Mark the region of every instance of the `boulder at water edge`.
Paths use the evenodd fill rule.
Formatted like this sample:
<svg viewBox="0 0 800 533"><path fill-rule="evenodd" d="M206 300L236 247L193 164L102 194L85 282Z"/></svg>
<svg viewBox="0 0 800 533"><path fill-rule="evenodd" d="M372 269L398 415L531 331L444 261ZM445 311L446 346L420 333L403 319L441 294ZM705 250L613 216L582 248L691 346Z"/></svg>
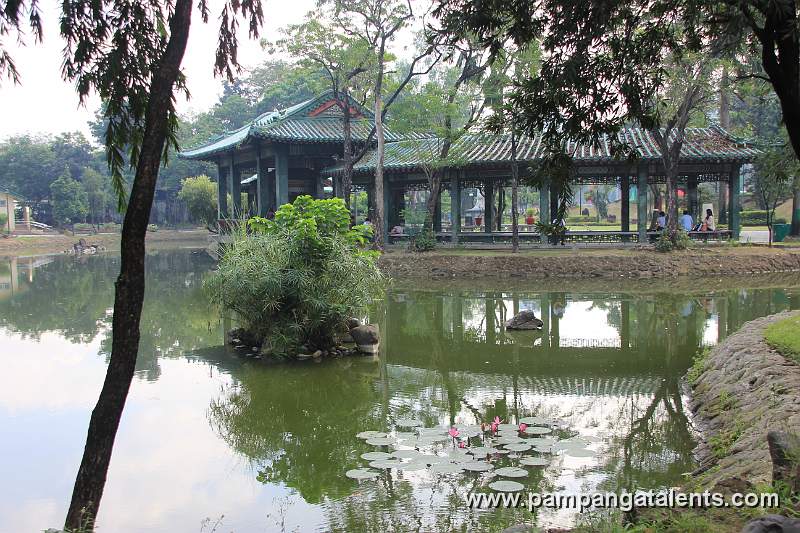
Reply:
<svg viewBox="0 0 800 533"><path fill-rule="evenodd" d="M543 324L542 320L538 319L532 311L528 310L523 310L507 321L505 324L506 329L513 330L538 330L542 329Z"/></svg>
<svg viewBox="0 0 800 533"><path fill-rule="evenodd" d="M360 352L371 354L377 353L379 344L379 333L378 326L374 324L356 326L349 331Z"/></svg>

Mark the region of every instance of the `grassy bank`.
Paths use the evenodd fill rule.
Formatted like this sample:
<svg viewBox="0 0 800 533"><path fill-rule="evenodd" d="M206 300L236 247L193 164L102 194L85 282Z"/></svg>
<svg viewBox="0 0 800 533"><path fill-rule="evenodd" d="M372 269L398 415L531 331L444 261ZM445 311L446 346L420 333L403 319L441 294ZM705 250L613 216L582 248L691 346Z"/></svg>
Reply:
<svg viewBox="0 0 800 533"><path fill-rule="evenodd" d="M766 341L769 345L783 354L783 355L800 363L800 316L795 316L772 324L765 328L764 337Z"/></svg>
<svg viewBox="0 0 800 533"><path fill-rule="evenodd" d="M88 244L101 246L109 251L118 251L120 247L120 233L99 233L98 234L54 235L28 235L0 238L0 257L39 255L63 253L72 249L73 245L81 239L85 239ZM209 232L205 229L189 230L177 230L161 229L157 231L147 233L146 240L148 247L181 245L202 247L207 245Z"/></svg>

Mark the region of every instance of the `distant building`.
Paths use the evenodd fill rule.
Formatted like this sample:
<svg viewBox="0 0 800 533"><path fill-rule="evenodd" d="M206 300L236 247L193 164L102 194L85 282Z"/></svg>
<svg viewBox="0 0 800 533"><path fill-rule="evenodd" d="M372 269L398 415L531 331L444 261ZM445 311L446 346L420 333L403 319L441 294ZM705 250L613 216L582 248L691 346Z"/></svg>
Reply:
<svg viewBox="0 0 800 533"><path fill-rule="evenodd" d="M10 233L16 229L15 220L15 216L17 204L24 202L21 196L4 188L0 188L0 214L6 215L6 219L1 230Z"/></svg>

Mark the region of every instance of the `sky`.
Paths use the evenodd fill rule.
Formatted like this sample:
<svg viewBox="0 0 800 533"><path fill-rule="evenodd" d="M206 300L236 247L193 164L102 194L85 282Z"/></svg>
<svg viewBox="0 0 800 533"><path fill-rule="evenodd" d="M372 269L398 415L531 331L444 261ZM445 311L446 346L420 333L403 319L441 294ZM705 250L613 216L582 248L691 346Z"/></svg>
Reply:
<svg viewBox="0 0 800 533"><path fill-rule="evenodd" d="M78 130L90 137L87 121L92 119L99 104L98 97L89 98L84 108L80 106L73 86L60 78L62 43L58 30L59 1L55 0L40 0L44 30L44 41L36 45L28 34L25 38L26 45L20 46L7 36L3 43L14 59L21 76L21 85L15 86L5 79L0 80L0 140L19 134L57 133ZM196 10L193 17L189 40L183 64L192 98L188 102L180 97L178 101L179 112L184 113L205 110L215 103L222 89L222 81L213 76L213 63L216 44L217 18L223 2L219 0L208 0L212 11L209 24L202 24ZM279 28L288 24L301 22L305 14L314 7L314 0L263 0L264 20L261 37L271 40L277 39ZM246 68L255 66L268 57L257 40L247 39L247 24L240 25L239 63Z"/></svg>

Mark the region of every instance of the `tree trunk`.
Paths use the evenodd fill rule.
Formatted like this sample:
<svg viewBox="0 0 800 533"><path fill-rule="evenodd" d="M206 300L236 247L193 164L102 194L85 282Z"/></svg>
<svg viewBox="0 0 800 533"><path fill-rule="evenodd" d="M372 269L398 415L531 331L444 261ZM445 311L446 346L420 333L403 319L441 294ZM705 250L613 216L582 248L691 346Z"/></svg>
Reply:
<svg viewBox="0 0 800 533"><path fill-rule="evenodd" d="M192 0L176 0L174 11L170 24L170 36L163 58L152 78L140 154L121 233L121 269L115 285L115 296L112 329L112 349L106 376L98 401L91 415L83 457L77 475L64 527L72 530L87 526L92 529L102 496L115 438L134 373L140 338L139 327L145 287L145 237L154 195L159 168L168 130L167 112L173 95L173 87L180 73L180 66L186 47L191 19Z"/></svg>
<svg viewBox="0 0 800 533"><path fill-rule="evenodd" d="M793 236L800 236L800 175L794 178L793 188L792 203L791 234Z"/></svg>
<svg viewBox="0 0 800 533"><path fill-rule="evenodd" d="M375 117L376 139L377 143L376 150L376 158L374 190L375 204L375 220L373 221L374 233L374 247L379 250L383 249L385 236L383 220L388 214L384 212L384 197L385 193L383 180L384 176L385 141L382 115L383 105L381 90L382 92L383 65L380 61L379 72L376 79L375 90Z"/></svg>
<svg viewBox="0 0 800 533"><path fill-rule="evenodd" d="M437 169L432 171L428 179L429 185L429 194L426 203L426 216L424 224L424 231L433 233L434 225L434 220L437 213L437 209L439 201L441 189L441 177L443 173L441 169Z"/></svg>
<svg viewBox="0 0 800 533"><path fill-rule="evenodd" d="M512 127L511 136L511 169L512 185L511 211L512 225L512 252L517 252L519 248L519 236L518 213L518 194L519 168L517 160L517 141L514 129Z"/></svg>
<svg viewBox="0 0 800 533"><path fill-rule="evenodd" d="M343 106L338 92L335 94L343 113L343 158L344 166L342 178L342 193L346 207L349 211L351 204L352 183L353 167L352 132L350 115L349 92L345 90L344 95L344 102Z"/></svg>

